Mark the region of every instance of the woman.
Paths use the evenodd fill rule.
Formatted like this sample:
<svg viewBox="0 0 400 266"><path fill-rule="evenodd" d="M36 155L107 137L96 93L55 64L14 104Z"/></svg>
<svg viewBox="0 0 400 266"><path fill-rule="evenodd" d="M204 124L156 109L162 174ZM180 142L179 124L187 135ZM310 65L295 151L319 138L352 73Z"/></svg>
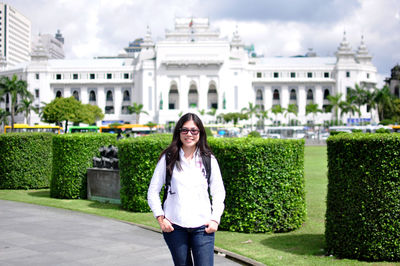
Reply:
<svg viewBox="0 0 400 266"><path fill-rule="evenodd" d="M214 259L214 234L217 230L224 207L225 191L218 163L208 146L204 127L199 117L192 113L187 113L180 118L175 127L172 142L161 154L152 178L148 191L148 203L161 228L165 240L170 250L175 265L201 265L213 265ZM167 171L172 175L166 198L162 205L160 198L160 191L166 181ZM204 160L206 156L211 157L211 173L207 181L207 170L204 165ZM209 186L212 202L208 191Z"/></svg>

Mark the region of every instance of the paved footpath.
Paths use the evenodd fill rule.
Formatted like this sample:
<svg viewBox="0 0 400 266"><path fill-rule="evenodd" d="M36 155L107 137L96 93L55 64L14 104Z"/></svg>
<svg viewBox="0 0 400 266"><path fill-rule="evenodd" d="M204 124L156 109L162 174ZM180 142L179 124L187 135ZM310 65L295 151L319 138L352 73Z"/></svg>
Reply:
<svg viewBox="0 0 400 266"><path fill-rule="evenodd" d="M93 215L60 209L10 201L0 200L0 265L38 265L42 266L51 265L72 265L76 266L83 265L158 265L173 265L171 256L161 234L123 222ZM223 256L215 255L215 265L241 265Z"/></svg>

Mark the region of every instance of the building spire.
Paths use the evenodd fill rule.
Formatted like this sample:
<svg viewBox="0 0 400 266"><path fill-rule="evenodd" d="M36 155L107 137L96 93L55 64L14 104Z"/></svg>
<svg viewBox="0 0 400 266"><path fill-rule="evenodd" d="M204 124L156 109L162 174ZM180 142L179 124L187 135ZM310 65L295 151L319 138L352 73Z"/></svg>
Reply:
<svg viewBox="0 0 400 266"><path fill-rule="evenodd" d="M367 47L364 42L364 37L362 34L361 38L361 42L360 46L359 46L356 54L356 58L359 63L364 64L371 64L372 57L369 53Z"/></svg>
<svg viewBox="0 0 400 266"><path fill-rule="evenodd" d="M343 36L342 42L340 44L336 53L337 61L338 62L355 63L355 55L351 48L350 44L347 40L346 35L346 31L344 31Z"/></svg>

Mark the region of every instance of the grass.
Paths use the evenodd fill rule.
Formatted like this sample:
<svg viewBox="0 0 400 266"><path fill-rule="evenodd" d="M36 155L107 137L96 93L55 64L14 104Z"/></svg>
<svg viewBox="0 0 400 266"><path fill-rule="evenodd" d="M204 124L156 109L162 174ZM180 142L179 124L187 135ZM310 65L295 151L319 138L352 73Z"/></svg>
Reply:
<svg viewBox="0 0 400 266"><path fill-rule="evenodd" d="M258 261L267 265L364 265L400 265L392 263L370 263L344 259L338 259L324 255L324 229L325 205L327 185L327 165L326 146L305 146L305 172L306 184L307 220L300 229L290 233L272 234L250 234L219 231L216 236L216 246L240 254ZM0 199L11 200L79 211L149 226L157 228L157 224L151 213L134 213L121 210L118 205L100 203L87 200L70 200L54 199L49 197L49 190L0 190Z"/></svg>

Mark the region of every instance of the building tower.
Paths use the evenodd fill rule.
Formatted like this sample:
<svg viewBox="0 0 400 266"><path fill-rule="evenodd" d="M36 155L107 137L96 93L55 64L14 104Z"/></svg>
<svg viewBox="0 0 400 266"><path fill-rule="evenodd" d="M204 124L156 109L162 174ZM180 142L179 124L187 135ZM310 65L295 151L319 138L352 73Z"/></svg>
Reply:
<svg viewBox="0 0 400 266"><path fill-rule="evenodd" d="M2 54L5 58L7 62L7 67L14 66L21 62L26 62L30 60L31 42L31 21L12 7L4 3L0 3L0 47Z"/></svg>

